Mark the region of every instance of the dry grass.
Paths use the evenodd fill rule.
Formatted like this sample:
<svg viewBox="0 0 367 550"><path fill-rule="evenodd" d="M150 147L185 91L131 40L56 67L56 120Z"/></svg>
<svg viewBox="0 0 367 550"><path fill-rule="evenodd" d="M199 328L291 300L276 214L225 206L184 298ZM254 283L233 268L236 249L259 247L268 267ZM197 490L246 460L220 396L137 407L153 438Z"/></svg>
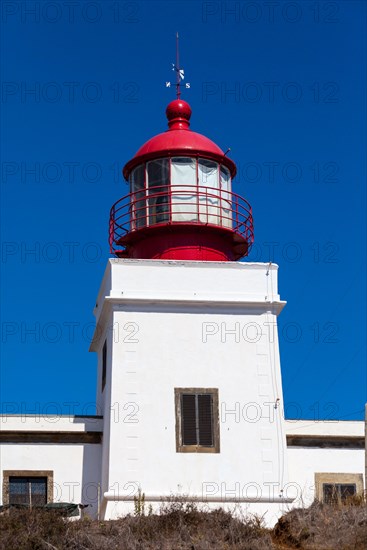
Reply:
<svg viewBox="0 0 367 550"><path fill-rule="evenodd" d="M367 507L364 501L357 502L352 501L345 505L324 505L316 502L307 509L294 509L281 518L279 520L273 531L273 540L280 544L279 548L310 550L367 550Z"/></svg>
<svg viewBox="0 0 367 550"><path fill-rule="evenodd" d="M185 502L176 499L162 507L159 515L154 514L130 516L113 521L94 521L86 519L72 522L66 520L56 512L32 510L12 510L0 516L0 550L210 550L287 550L292 549L315 550L367 550L367 509L365 504L335 507L315 503L310 508L293 510L283 516L272 530L266 529L259 518L254 517L241 520L221 509L213 511L200 511L194 502Z"/></svg>

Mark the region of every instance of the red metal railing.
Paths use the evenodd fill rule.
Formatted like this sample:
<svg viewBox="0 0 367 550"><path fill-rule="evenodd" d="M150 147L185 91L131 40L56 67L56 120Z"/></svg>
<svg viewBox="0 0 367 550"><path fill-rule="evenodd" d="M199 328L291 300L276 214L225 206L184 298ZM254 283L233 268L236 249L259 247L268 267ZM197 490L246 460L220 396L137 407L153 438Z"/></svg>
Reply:
<svg viewBox="0 0 367 550"><path fill-rule="evenodd" d="M250 249L254 239L252 210L250 204L238 194L220 189L191 185L152 186L148 191L144 190L125 195L112 206L110 213L109 240L111 253L114 254L121 249L124 237L145 228L168 225L182 224L211 226L224 228L242 237L247 243Z"/></svg>

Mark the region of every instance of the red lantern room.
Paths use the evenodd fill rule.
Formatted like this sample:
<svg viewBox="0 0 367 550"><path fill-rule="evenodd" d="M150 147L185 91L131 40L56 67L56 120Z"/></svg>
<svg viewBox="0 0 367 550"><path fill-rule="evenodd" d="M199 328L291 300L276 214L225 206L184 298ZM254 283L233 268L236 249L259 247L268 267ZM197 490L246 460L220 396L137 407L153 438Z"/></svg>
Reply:
<svg viewBox="0 0 367 550"><path fill-rule="evenodd" d="M110 218L110 252L118 257L148 259L219 261L233 261L247 255L253 241L253 222L251 208L246 200L232 191L232 181L236 174L236 166L216 144L206 137L190 129L191 108L188 103L178 98L169 104L166 110L168 130L149 139L123 168L123 175L130 185L130 193L122 198L112 206Z"/></svg>

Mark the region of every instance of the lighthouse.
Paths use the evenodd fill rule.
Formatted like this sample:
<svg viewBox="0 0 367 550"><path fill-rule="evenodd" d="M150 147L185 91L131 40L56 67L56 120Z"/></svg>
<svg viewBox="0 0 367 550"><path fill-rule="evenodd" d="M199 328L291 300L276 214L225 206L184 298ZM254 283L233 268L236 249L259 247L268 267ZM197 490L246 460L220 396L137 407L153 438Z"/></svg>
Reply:
<svg viewBox="0 0 367 550"><path fill-rule="evenodd" d="M277 265L237 261L247 255L254 239L252 210L246 199L234 192L236 165L212 140L190 129L191 107L179 97L165 108L169 128L146 141L123 169L123 176L129 183L129 192L112 206L109 224L109 240L112 257L108 263L95 308L97 326L91 349L98 354L97 407L104 420L102 449L101 516L109 519L134 510L134 499L143 494L146 505L156 506L173 495L192 498L213 507L236 503L246 510L277 516L294 497L287 487L288 474L277 326L277 316L285 304L277 292Z"/></svg>
<svg viewBox="0 0 367 550"><path fill-rule="evenodd" d="M314 501L339 502L363 493L365 454L364 422L325 420L285 420L282 387L277 318L286 303L278 294L278 266L272 263L255 263L247 260L254 238L252 209L246 199L236 192L236 164L211 139L191 129L191 106L181 98L181 84L184 74L176 57L176 98L166 106L167 127L159 133L143 144L122 171L130 192L111 207L108 229L110 255L94 308L96 327L90 348L97 356L96 415L24 414L23 403L5 403L7 413L0 415L0 507L56 505L74 515L80 510L94 518L110 520L128 513L158 511L161 505L174 497L193 500L206 510L220 507L242 513L258 514L271 527L288 508L309 505Z"/></svg>
<svg viewBox="0 0 367 550"><path fill-rule="evenodd" d="M246 200L232 191L232 180L236 174L236 166L215 143L203 135L192 131L190 127L191 109L188 103L178 98L167 105L168 130L153 137L145 143L123 169L123 175L130 185L130 193L115 203L111 209L110 228L110 252L122 258L211 261L233 261L247 255L253 241L253 224L251 208Z"/></svg>

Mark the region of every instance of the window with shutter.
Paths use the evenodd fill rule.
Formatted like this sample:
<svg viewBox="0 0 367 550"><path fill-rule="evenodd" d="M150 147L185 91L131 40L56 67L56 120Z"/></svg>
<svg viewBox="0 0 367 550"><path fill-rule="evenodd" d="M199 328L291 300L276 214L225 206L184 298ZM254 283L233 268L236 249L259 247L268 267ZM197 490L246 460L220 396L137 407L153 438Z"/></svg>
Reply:
<svg viewBox="0 0 367 550"><path fill-rule="evenodd" d="M175 388L175 395L176 419L176 448L177 452L204 452L219 453L218 390L205 388Z"/></svg>
<svg viewBox="0 0 367 550"><path fill-rule="evenodd" d="M101 388L102 392L103 392L106 382L107 359L107 341L105 341L103 346L102 355L102 373Z"/></svg>

